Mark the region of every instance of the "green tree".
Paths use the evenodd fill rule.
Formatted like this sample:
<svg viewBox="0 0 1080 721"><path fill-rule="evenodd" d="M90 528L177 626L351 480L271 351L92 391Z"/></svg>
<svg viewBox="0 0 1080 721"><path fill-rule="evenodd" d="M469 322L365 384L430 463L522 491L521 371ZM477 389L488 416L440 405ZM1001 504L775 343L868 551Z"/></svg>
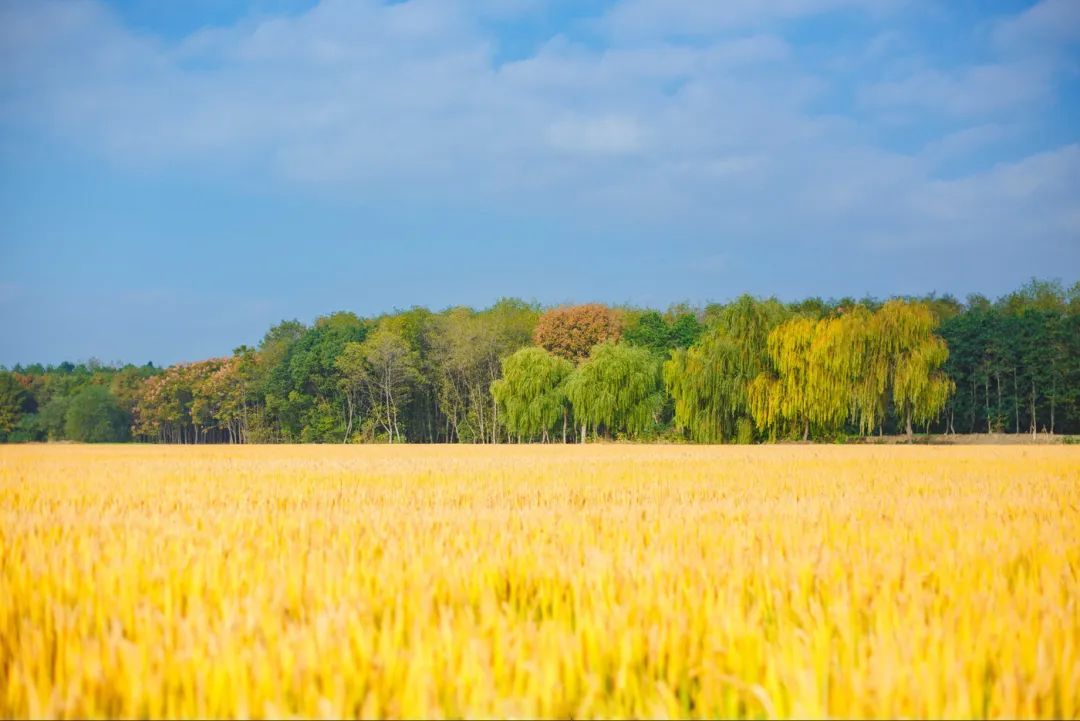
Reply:
<svg viewBox="0 0 1080 721"><path fill-rule="evenodd" d="M417 355L398 331L385 325L379 328L361 343L351 342L347 344L336 360L337 369L342 373L347 388L362 389L373 421L391 443L404 441L406 432L402 418L402 409L406 407L414 387L420 380Z"/></svg>
<svg viewBox="0 0 1080 721"><path fill-rule="evenodd" d="M71 403L72 397L63 395L54 395L41 409L38 415L38 426L47 440L61 440L65 438L65 428L67 411Z"/></svg>
<svg viewBox="0 0 1080 721"><path fill-rule="evenodd" d="M632 436L644 434L656 423L656 417L663 400L660 390L659 364L648 350L618 343L608 342L595 346L588 359L577 368L567 381L566 391L573 408L575 420L581 423L581 438L583 442L590 427L597 433L626 433Z"/></svg>
<svg viewBox="0 0 1080 721"><path fill-rule="evenodd" d="M117 400L107 388L99 385L88 385L73 398L66 412L65 425L66 438L88 443L109 442L118 442L128 440L130 433L130 421Z"/></svg>
<svg viewBox="0 0 1080 721"><path fill-rule="evenodd" d="M864 366L865 313L848 313L817 320L804 316L794 318L780 325L768 335L768 349L772 370L763 372L749 385L748 392L750 409L758 428L773 437L801 432L802 440L809 440L812 430L828 435L839 432L848 418L857 408L856 392Z"/></svg>
<svg viewBox="0 0 1080 721"><path fill-rule="evenodd" d="M438 318L432 342L431 370L440 412L447 426L446 439L460 442L496 443L504 437L503 424L499 417L499 407L490 391L491 384L501 376L501 359L528 345L539 316L537 307L514 299L503 299L487 310L479 312L464 307L450 308Z"/></svg>
<svg viewBox="0 0 1080 721"><path fill-rule="evenodd" d="M502 361L502 378L491 382L491 392L500 409L501 417L508 430L519 439L529 440L540 437L543 442L548 442L549 434L561 419L563 443L567 441L568 414L565 382L574 368L569 361L552 355L541 348L530 347L519 350Z"/></svg>
<svg viewBox="0 0 1080 721"><path fill-rule="evenodd" d="M702 326L694 314L687 312L680 313L669 319L657 312L651 310L638 314L624 329L622 339L629 344L646 348L661 358L667 358L672 350L689 347L696 341L702 332Z"/></svg>
<svg viewBox="0 0 1080 721"><path fill-rule="evenodd" d="M748 399L748 386L768 365L767 341L770 332L790 314L776 299L759 300L745 294L727 306L712 306L709 328L695 345L684 351L676 350L664 367L665 385L674 402L674 424L677 429L686 433L694 441L713 443L732 438L748 443L754 436Z"/></svg>
<svg viewBox="0 0 1080 721"><path fill-rule="evenodd" d="M268 373L266 385L266 405L276 427L285 440L308 442L339 442L347 424L347 403L341 391L340 378L334 362L347 343L363 341L369 330L369 324L350 312L339 312L317 319L314 325L293 341L295 330L290 324L281 328L282 340L275 338L270 345L273 351L280 354L280 360Z"/></svg>
<svg viewBox="0 0 1080 721"><path fill-rule="evenodd" d="M12 372L0 372L0 439L6 439L7 435L14 431L18 425L24 413L27 400L26 391Z"/></svg>

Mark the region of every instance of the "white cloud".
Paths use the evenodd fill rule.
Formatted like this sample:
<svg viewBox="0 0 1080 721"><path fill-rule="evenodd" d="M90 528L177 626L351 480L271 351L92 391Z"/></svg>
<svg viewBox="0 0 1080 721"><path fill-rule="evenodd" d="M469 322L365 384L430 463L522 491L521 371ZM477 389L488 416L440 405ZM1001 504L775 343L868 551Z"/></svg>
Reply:
<svg viewBox="0 0 1080 721"><path fill-rule="evenodd" d="M994 38L1000 47L1006 50L1013 50L1017 49L1042 51L1065 44L1080 41L1080 4L1074 0L1042 0L1020 14L1002 19L994 29Z"/></svg>
<svg viewBox="0 0 1080 721"><path fill-rule="evenodd" d="M1073 184L1080 163L1074 147L947 183L933 178L936 164L993 143L1002 124L989 115L1018 112L1054 97L1053 75L1045 62L1024 55L945 70L926 65L856 92L861 107L922 119L944 115L953 121L915 157L877 148L871 119L813 110L836 81L803 61L774 23L861 4L840 0L788 0L774 3L625 0L599 22L620 41L604 49L557 36L524 59L496 66L494 43L466 2L422 0L388 6L372 0L328 0L300 16L250 19L231 27L205 30L174 44L130 31L102 6L90 2L5 4L0 10L0 117L57 133L117 162L166 170L180 166L298 184L345 196L423 198L465 209L512 205L523 213L561 214L599 223L612 217L739 237L789 237L793 243L896 246L931 238L947 244L998 230L980 220L988 215L1028 237L1076 236ZM872 53L887 57L898 40L881 32ZM538 12L530 0L520 0L514 13ZM979 198L995 203L989 214Z"/></svg>
<svg viewBox="0 0 1080 721"><path fill-rule="evenodd" d="M921 151L921 156L931 162L942 162L958 157L962 157L974 151L984 148L1015 134L1016 128L997 123L984 123L963 128L936 139L926 144Z"/></svg>
<svg viewBox="0 0 1080 721"><path fill-rule="evenodd" d="M765 3L758 0L624 0L613 7L600 23L612 36L623 39L639 39L675 36L706 37L720 33L749 28L760 27L772 21L790 20L846 8L869 12L875 12L900 4L894 0L771 0Z"/></svg>
<svg viewBox="0 0 1080 721"><path fill-rule="evenodd" d="M1052 96L1051 69L1046 64L1028 60L1008 63L992 63L972 66L949 72L933 69L924 69L897 80L886 81L865 87L860 94L861 101L868 106L878 108L912 107L957 116L969 116L995 113L1027 108L1030 104L1044 101Z"/></svg>
<svg viewBox="0 0 1080 721"><path fill-rule="evenodd" d="M547 135L552 146L558 150L584 153L617 154L635 153L642 148L641 130L637 122L632 118L610 115L594 118L572 117L558 120L550 126Z"/></svg>

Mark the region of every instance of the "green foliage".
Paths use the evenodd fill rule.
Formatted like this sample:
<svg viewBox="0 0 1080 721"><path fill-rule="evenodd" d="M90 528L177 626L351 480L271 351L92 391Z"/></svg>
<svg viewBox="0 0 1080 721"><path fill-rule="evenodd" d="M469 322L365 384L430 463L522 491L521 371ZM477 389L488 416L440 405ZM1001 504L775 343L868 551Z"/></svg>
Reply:
<svg viewBox="0 0 1080 721"><path fill-rule="evenodd" d="M0 439L4 439L16 429L26 409L27 395L25 389L12 372L0 372Z"/></svg>
<svg viewBox="0 0 1080 721"><path fill-rule="evenodd" d="M369 331L369 324L350 312L339 312L316 320L315 324L298 335L299 328L293 323L282 323L264 343L268 344L277 362L268 372L264 388L270 420L285 441L340 442L347 424L346 402L340 390L340 377L334 364L347 343L363 341Z"/></svg>
<svg viewBox="0 0 1080 721"><path fill-rule="evenodd" d="M546 441L549 435L561 421L564 425L564 437L568 411L565 382L573 370L572 363L536 347L528 347L517 351L502 361L502 378L491 382L491 393L498 404L503 422L512 435L519 439L531 440L541 438Z"/></svg>
<svg viewBox="0 0 1080 721"><path fill-rule="evenodd" d="M384 323L361 343L355 342L347 343L334 362L343 379L343 386L352 399L355 388L360 390L375 421L373 427L379 428L390 442L401 442L405 440L406 428L402 416L414 389L423 380L418 370L420 358L394 323ZM332 430L340 437L342 432L335 426ZM346 439L351 435L346 431Z"/></svg>
<svg viewBox="0 0 1080 721"><path fill-rule="evenodd" d="M129 425L130 421L117 400L107 388L97 385L91 385L86 387L72 399L65 416L65 434L68 439L89 443L108 442L119 442L128 440L130 433Z"/></svg>
<svg viewBox="0 0 1080 721"><path fill-rule="evenodd" d="M744 296L700 310L683 304L664 311L591 305L549 309L507 298L484 310L456 306L437 313L417 307L368 319L341 312L318 319L309 327L293 319L271 327L257 347L239 346L232 355L158 369L152 365L116 367L93 360L49 366L36 364L0 370L0 441L63 440L73 401L89 388L105 389L120 412L130 417L135 440L178 443L400 441L485 443L548 438L566 422L568 435L580 438L582 425L607 437L700 442L750 442L767 438L811 436L820 440L899 432L1008 432L1073 434L1080 430L1080 285L1034 280L996 301L975 294L962 301L934 294L888 301L814 298L792 304ZM530 345L534 340L582 367L568 377L566 365Z"/></svg>
<svg viewBox="0 0 1080 721"><path fill-rule="evenodd" d="M702 443L722 442L737 417L740 391L738 372L738 346L725 332L713 330L697 345L686 350L677 349L663 367L663 379L667 392L674 400L674 425L679 430L687 433L692 440Z"/></svg>
<svg viewBox="0 0 1080 721"><path fill-rule="evenodd" d="M637 316L633 323L628 323L622 334L623 340L632 345L646 348L661 358L666 358L671 351L688 347L698 340L703 328L696 316L688 312L680 313L670 320L666 319L657 311L647 311Z"/></svg>
<svg viewBox="0 0 1080 721"><path fill-rule="evenodd" d="M429 358L430 372L436 395L437 409L432 415L444 415L448 440L463 442L496 442L505 437L504 423L499 416L499 408L491 393L491 385L501 374L501 359L528 345L537 327L539 307L512 299L503 299L487 310L477 312L467 308L451 308L441 315L436 324Z"/></svg>
<svg viewBox="0 0 1080 721"><path fill-rule="evenodd" d="M774 299L760 301L744 295L728 306L714 306L710 314L709 329L695 345L686 350L676 350L663 369L665 386L674 403L674 425L696 442L715 443L734 439L744 443L752 440L752 425L749 421L748 387L767 365L767 341L770 331L789 314L785 307Z"/></svg>
<svg viewBox="0 0 1080 721"><path fill-rule="evenodd" d="M55 395L46 405L42 407L37 417L37 426L44 440L54 441L63 439L65 435L65 428L67 412L72 400L71 396Z"/></svg>
<svg viewBox="0 0 1080 721"><path fill-rule="evenodd" d="M968 433L979 431L1054 432L1077 427L1080 387L1080 306L1075 301L1077 285L1066 291L1061 284L1033 281L994 304L981 297L969 297L967 310L943 322L940 333L950 349L945 371L956 385L956 392L947 404L948 429Z"/></svg>
<svg viewBox="0 0 1080 721"><path fill-rule="evenodd" d="M591 427L595 432L624 433L634 436L644 434L655 424L658 410L663 400L660 391L659 364L649 351L624 344L606 342L595 347L587 360L575 370L566 382L566 393L572 405L575 418L586 430Z"/></svg>

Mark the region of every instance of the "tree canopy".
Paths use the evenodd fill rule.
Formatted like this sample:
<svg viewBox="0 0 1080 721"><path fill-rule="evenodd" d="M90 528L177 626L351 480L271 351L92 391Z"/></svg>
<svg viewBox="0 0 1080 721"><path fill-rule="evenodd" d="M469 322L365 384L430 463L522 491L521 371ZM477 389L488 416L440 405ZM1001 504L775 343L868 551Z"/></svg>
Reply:
<svg viewBox="0 0 1080 721"><path fill-rule="evenodd" d="M575 417L582 426L581 439L585 438L590 427L595 433L640 435L645 433L659 420L656 416L662 402L659 390L659 365L653 355L645 349L608 341L596 346L586 361L577 368L567 381L566 393L572 405Z"/></svg>
<svg viewBox="0 0 1080 721"><path fill-rule="evenodd" d="M588 357L593 347L604 342L617 340L621 334L621 321L617 312L603 305L595 303L553 308L542 314L537 320L533 337L536 344L553 354L578 363Z"/></svg>
<svg viewBox="0 0 1080 721"><path fill-rule="evenodd" d="M269 329L256 346L239 345L230 355L168 366L112 365L93 360L0 369L0 442L76 439L179 443L316 442L445 442L484 443L621 438L720 443L804 438L825 439L888 433L1080 433L1080 286L1035 280L996 300L975 294L962 301L945 294L887 299L815 298L790 303L742 295L726 303L656 309L591 304L544 309L534 303L506 298L483 310L458 306L435 312L418 306L369 318L341 311L305 323L287 319Z"/></svg>
<svg viewBox="0 0 1080 721"><path fill-rule="evenodd" d="M517 351L502 361L502 377L492 382L491 391L500 409L503 421L510 433L519 440L531 440L539 438L546 441L558 423L562 423L564 441L567 435L568 401L566 390L566 381L573 370L573 364L538 347L527 347Z"/></svg>

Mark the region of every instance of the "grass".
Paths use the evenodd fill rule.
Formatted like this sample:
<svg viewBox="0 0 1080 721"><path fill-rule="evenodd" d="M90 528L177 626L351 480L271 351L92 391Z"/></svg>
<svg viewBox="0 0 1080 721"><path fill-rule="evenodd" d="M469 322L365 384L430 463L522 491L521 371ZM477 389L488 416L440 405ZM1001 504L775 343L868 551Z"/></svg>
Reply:
<svg viewBox="0 0 1080 721"><path fill-rule="evenodd" d="M266 447L0 446L0 717L498 717L1078 717L1080 712L1080 450L1074 447L889 447L865 446L709 447L612 445L576 447Z"/></svg>

